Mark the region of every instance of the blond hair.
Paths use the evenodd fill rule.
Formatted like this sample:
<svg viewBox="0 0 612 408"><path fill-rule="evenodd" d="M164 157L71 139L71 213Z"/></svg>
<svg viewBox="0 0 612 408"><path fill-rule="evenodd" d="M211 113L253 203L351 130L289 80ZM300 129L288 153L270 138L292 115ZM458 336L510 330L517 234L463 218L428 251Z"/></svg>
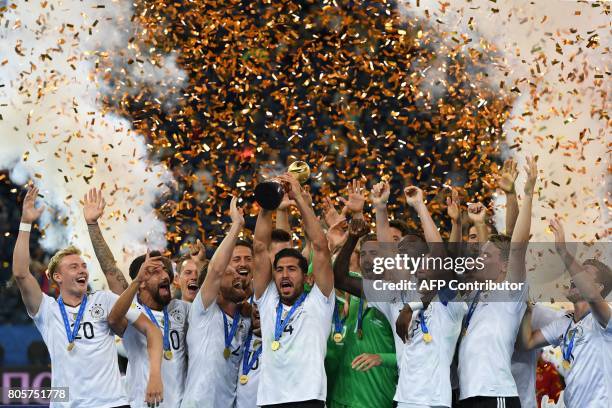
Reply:
<svg viewBox="0 0 612 408"><path fill-rule="evenodd" d="M53 276L57 269L63 258L70 255L80 255L82 254L80 250L74 246L71 245L59 251L53 255L48 264L47 270L49 279L55 282Z"/></svg>

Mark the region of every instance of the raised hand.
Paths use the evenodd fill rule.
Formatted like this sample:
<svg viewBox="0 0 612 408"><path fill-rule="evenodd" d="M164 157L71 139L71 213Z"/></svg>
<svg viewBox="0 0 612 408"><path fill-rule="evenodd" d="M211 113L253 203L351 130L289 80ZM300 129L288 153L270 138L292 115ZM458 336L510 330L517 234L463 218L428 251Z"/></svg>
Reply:
<svg viewBox="0 0 612 408"><path fill-rule="evenodd" d="M423 195L423 191L419 188L415 186L409 186L404 189L404 193L406 200L407 204L414 208L415 208L424 203Z"/></svg>
<svg viewBox="0 0 612 408"><path fill-rule="evenodd" d="M354 213L362 213L365 202L364 188L359 180L354 180L350 182L347 188L348 192L348 200L342 197L339 198L343 203L349 212Z"/></svg>
<svg viewBox="0 0 612 408"><path fill-rule="evenodd" d="M145 259L139 269L138 273L135 280L139 282L144 282L148 280L150 276L154 274L155 271L159 268L164 268L163 264L161 260L163 256L155 256L151 257L149 251L146 252Z"/></svg>
<svg viewBox="0 0 612 408"><path fill-rule="evenodd" d="M471 223L475 224L485 224L486 210L485 206L482 203L478 202L476 203L468 203L468 216Z"/></svg>
<svg viewBox="0 0 612 408"><path fill-rule="evenodd" d="M287 194L285 194L282 201L281 202L277 209L278 210L287 210L290 206L294 206L295 205L295 201L290 199L289 198Z"/></svg>
<svg viewBox="0 0 612 408"><path fill-rule="evenodd" d="M536 159L533 157L526 157L527 164L524 168L527 175L527 179L524 188L524 193L527 195L532 195L534 191L535 185L537 178L537 172L538 172Z"/></svg>
<svg viewBox="0 0 612 408"><path fill-rule="evenodd" d="M517 164L511 157L505 161L501 170L500 174L494 176L498 187L506 193L513 193L515 190L515 181L518 175Z"/></svg>
<svg viewBox="0 0 612 408"><path fill-rule="evenodd" d="M339 213L336 209L332 200L328 196L324 196L322 205L324 220L328 227L332 228L331 227L345 220L345 217Z"/></svg>
<svg viewBox="0 0 612 408"><path fill-rule="evenodd" d="M243 209L238 207L238 199L236 196L232 196L232 198L230 204L230 215L232 223L232 224L241 225L241 226L245 224L245 222L243 214Z"/></svg>
<svg viewBox="0 0 612 408"><path fill-rule="evenodd" d="M87 224L95 224L100 217L103 213L106 203L102 195L101 189L92 188L85 195L83 199L83 211L85 219Z"/></svg>
<svg viewBox="0 0 612 408"><path fill-rule="evenodd" d="M300 185L298 180L290 173L286 173L276 177L283 183L288 198L295 201L296 200L305 199L302 195L302 189Z"/></svg>
<svg viewBox="0 0 612 408"><path fill-rule="evenodd" d="M459 223L460 211L460 203L459 194L457 190L453 188L450 196L446 198L447 208L447 213L450 219L455 223Z"/></svg>
<svg viewBox="0 0 612 408"><path fill-rule="evenodd" d="M39 218L45 208L44 205L36 209L36 200L39 190L33 186L28 189L26 194L24 198L23 205L22 213L21 222L31 224Z"/></svg>
<svg viewBox="0 0 612 408"><path fill-rule="evenodd" d="M369 233L370 229L369 225L367 223L364 219L358 219L354 218L350 221L348 231L350 235L355 236L359 238Z"/></svg>
<svg viewBox="0 0 612 408"><path fill-rule="evenodd" d="M562 254L566 252L566 245L564 228L562 224L559 219L554 218L550 220L549 225L554 235L555 239L555 247L558 253Z"/></svg>
<svg viewBox="0 0 612 408"><path fill-rule="evenodd" d="M379 207L386 206L390 195L390 187L387 182L381 181L373 186L371 193L371 199L373 207Z"/></svg>
<svg viewBox="0 0 612 408"><path fill-rule="evenodd" d="M193 245L190 252L190 256L191 260L195 263L199 271L205 265L206 258L206 249L204 245L200 239L198 239L195 245Z"/></svg>

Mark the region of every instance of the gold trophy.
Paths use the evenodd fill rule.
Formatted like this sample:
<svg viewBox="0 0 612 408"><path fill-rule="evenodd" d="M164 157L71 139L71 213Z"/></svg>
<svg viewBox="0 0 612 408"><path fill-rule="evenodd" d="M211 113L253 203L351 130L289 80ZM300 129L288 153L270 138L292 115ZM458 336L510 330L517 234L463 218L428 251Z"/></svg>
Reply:
<svg viewBox="0 0 612 408"><path fill-rule="evenodd" d="M282 183L277 178L273 178L260 183L256 187L254 193L256 202L263 208L269 210L275 210L281 203L286 191ZM302 186L310 178L310 167L306 162L300 161L292 162L287 171L292 174Z"/></svg>

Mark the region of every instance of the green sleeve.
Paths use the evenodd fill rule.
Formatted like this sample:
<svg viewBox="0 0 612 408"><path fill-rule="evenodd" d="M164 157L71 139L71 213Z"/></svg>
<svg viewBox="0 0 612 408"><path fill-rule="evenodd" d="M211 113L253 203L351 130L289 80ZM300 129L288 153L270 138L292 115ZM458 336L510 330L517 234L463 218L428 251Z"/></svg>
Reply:
<svg viewBox="0 0 612 408"><path fill-rule="evenodd" d="M395 353L378 353L378 354L381 358L382 362L381 366L387 368L397 368L397 364L396 355Z"/></svg>

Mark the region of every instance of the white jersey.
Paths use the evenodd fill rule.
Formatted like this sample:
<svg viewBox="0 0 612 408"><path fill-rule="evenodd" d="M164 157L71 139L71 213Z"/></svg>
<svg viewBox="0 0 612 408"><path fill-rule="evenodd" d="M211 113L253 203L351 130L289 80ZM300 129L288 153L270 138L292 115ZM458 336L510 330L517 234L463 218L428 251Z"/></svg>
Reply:
<svg viewBox="0 0 612 408"><path fill-rule="evenodd" d="M609 408L612 404L612 316L604 329L591 313L590 313L577 323L573 321L573 316L569 314L553 322L541 329L543 335L547 342L555 346L562 345L564 335L569 331L567 343L571 337L571 333L575 332L573 347L571 355L571 367L565 378L566 387L564 393L564 400L566 407L571 408L587 407L592 408Z"/></svg>
<svg viewBox="0 0 612 408"><path fill-rule="evenodd" d="M522 290L515 291L481 292L466 333L461 340L459 350L459 362L458 369L461 400L475 396L502 397L518 396L517 388L511 370L511 358L522 318L527 306L526 301L528 294L528 285L524 284ZM468 302L470 305L473 293Z"/></svg>
<svg viewBox="0 0 612 408"><path fill-rule="evenodd" d="M235 402L239 368L242 358L244 342L250 327L250 319L241 316L236 333L232 339L230 347L231 352L228 359L224 359L225 340L224 321L223 317L224 313L215 301L206 309L203 304L200 290L192 303L188 318L189 326L187 333L188 369L183 399L181 404L181 408L223 408L232 407ZM228 334L230 332L234 319L226 314Z"/></svg>
<svg viewBox="0 0 612 408"><path fill-rule="evenodd" d="M237 387L237 391L236 408L257 408L257 393L261 368L260 364L261 354L254 363L252 368L248 372L247 376L248 380L246 384L241 384L239 380ZM262 347L262 339L254 335L250 338L249 353L243 353L243 360L240 367L239 376L243 375L244 360L248 358L247 362L253 362L255 352Z"/></svg>
<svg viewBox="0 0 612 408"><path fill-rule="evenodd" d="M128 401L121 382L114 334L108 324L108 315L119 296L110 292L100 291L89 294L73 349L68 351L68 339L59 305L55 299L43 293L39 311L32 318L42 337L49 351L52 368L51 387L68 387L70 403L51 403L51 407L105 408L126 405ZM80 307L65 306L71 330ZM129 318L130 323L136 320Z"/></svg>
<svg viewBox="0 0 612 408"><path fill-rule="evenodd" d="M511 361L511 366L512 374L515 380L522 407L537 407L536 398L536 369L539 350L526 351L515 348ZM535 304L533 308L531 322L533 330L537 330L564 315L565 313L540 304Z"/></svg>
<svg viewBox="0 0 612 408"><path fill-rule="evenodd" d="M173 354L171 361L162 358L161 370L163 385L163 403L158 407L167 408L174 408L179 406L183 395L187 364L187 356L186 341L187 325L190 303L174 299L167 306L168 314L170 322L169 333L170 348ZM149 377L149 362L146 337L132 326L128 326L124 334L123 343L128 355L127 380L129 401L132 408L146 408L147 405L144 398ZM163 336L165 324L163 311L151 310L160 326ZM141 313L148 317L144 308L134 299L129 312Z"/></svg>
<svg viewBox="0 0 612 408"><path fill-rule="evenodd" d="M335 293L333 289L328 296L324 296L316 284L300 306L294 312L280 338L280 348L276 351L271 350L271 345L274 340L276 321L276 311L279 300L279 295L274 282L270 283L261 297L255 300L259 308L263 340L262 365L257 401L258 405L276 404L309 400L326 400L327 384L324 362L335 303ZM287 314L291 307L283 304L283 317Z"/></svg>
<svg viewBox="0 0 612 408"><path fill-rule="evenodd" d="M424 311L414 311L413 320L408 339L401 354L397 354L399 369L399 378L394 400L401 403L430 406L441 406L450 407L452 402L452 392L450 378L450 368L453 358L463 319L467 308L464 302L449 302L446 306L436 298ZM431 336L431 341L427 344L423 338L421 316L424 316L426 328Z"/></svg>

